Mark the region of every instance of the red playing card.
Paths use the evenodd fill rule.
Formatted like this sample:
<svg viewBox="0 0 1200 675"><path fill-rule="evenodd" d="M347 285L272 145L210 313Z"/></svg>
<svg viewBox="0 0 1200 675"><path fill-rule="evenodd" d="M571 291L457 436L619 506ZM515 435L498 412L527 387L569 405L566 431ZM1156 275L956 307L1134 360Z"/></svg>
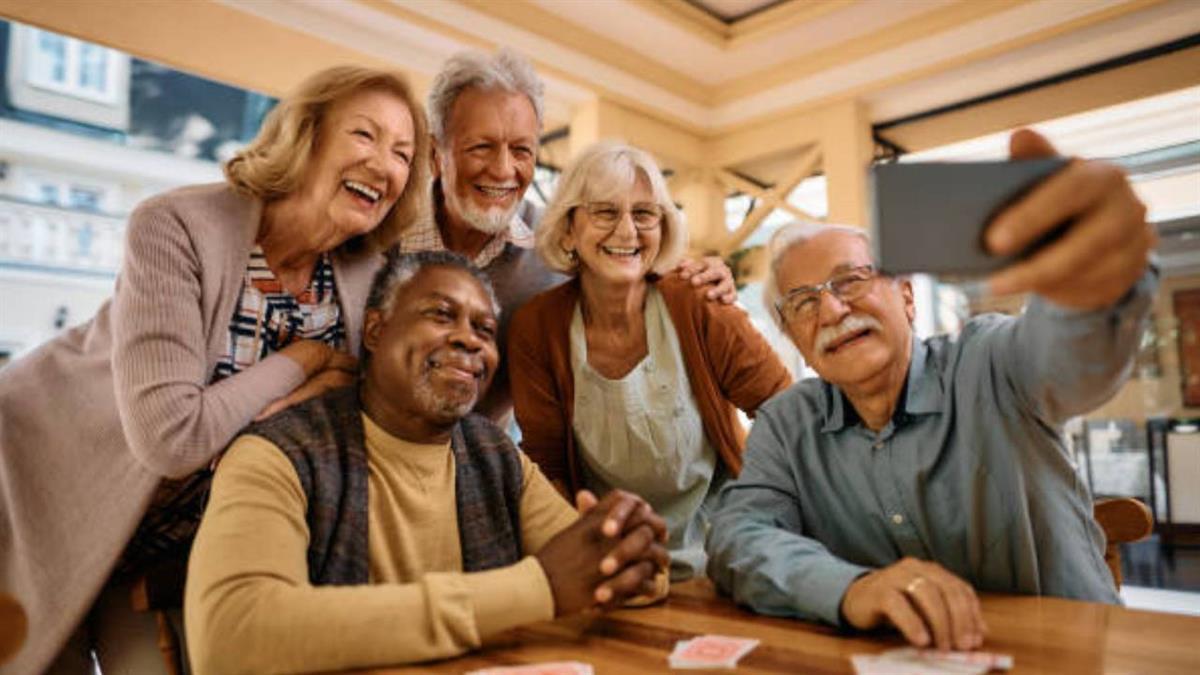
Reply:
<svg viewBox="0 0 1200 675"><path fill-rule="evenodd" d="M714 635L709 635L677 643L675 649L669 657L669 663L672 668L730 668L735 667L739 659L758 645L758 640Z"/></svg>

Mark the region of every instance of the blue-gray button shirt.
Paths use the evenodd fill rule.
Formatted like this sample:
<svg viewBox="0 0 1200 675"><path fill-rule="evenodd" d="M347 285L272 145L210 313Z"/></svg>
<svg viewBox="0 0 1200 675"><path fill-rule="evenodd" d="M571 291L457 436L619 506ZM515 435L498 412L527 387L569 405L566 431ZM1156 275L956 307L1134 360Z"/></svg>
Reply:
<svg viewBox="0 0 1200 675"><path fill-rule="evenodd" d="M982 591L1051 595L1104 602L1119 602L1103 558L1104 536L1092 517L1090 494L1077 476L1061 438L1061 423L1106 401L1128 376L1158 277L1150 270L1114 308L1090 312L1063 310L1034 297L1020 317L988 315L971 319L957 338L914 339L904 394L891 421L877 434L864 426L838 388L817 378L796 383L760 408L748 439L742 476L724 488L708 540L708 572L719 588L760 613L839 623L840 601L850 583L871 568L887 566L906 556L935 561Z"/></svg>

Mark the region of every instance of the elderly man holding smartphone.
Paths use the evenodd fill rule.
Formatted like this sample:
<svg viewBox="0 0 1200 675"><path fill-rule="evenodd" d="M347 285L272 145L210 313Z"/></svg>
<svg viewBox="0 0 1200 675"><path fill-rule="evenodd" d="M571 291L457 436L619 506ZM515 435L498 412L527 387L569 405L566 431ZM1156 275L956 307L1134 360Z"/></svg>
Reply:
<svg viewBox="0 0 1200 675"><path fill-rule="evenodd" d="M799 382L761 407L747 443L746 463L739 480L727 485L707 543L710 575L720 588L759 612L821 621L848 628L896 627L914 645L962 649L979 647L986 632L975 590L1048 595L1117 603L1114 583L1102 557L1104 537L1092 518L1091 497L1077 476L1061 438L1061 423L1109 399L1129 374L1158 278L1146 262L1156 237L1124 175L1102 162L1072 161L998 216L985 233L988 247L998 255L1015 253L1070 220L1061 238L988 279L994 293L1033 292L1025 313L1016 317L985 315L971 320L956 338L915 339L913 293L907 280L879 274L865 232L842 226L797 225L780 231L773 241L767 296L786 332L821 378ZM1051 144L1031 131L1018 131L1010 140L1014 159L1053 155Z"/></svg>

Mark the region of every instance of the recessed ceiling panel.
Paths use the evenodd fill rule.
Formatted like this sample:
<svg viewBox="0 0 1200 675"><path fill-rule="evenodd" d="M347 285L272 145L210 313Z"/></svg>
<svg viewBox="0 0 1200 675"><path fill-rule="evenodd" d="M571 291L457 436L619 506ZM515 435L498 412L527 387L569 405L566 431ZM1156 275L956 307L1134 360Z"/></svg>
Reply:
<svg viewBox="0 0 1200 675"><path fill-rule="evenodd" d="M797 0L686 0L691 4L701 9L712 16L721 20L726 23L731 23L757 12L775 6L795 2Z"/></svg>

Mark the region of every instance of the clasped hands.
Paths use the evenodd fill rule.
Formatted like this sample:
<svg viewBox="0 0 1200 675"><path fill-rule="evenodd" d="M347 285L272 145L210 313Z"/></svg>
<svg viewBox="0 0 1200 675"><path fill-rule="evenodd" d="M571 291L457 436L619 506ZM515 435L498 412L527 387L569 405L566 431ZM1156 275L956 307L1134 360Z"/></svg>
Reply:
<svg viewBox="0 0 1200 675"><path fill-rule="evenodd" d="M581 518L548 542L534 555L544 570L554 598L556 616L565 616L589 610L609 609L639 595L651 595L657 592L656 575L669 565L669 555L664 545L667 539L667 528L664 520L640 497L620 490L613 490L598 501L589 491L581 491L575 499Z"/></svg>

